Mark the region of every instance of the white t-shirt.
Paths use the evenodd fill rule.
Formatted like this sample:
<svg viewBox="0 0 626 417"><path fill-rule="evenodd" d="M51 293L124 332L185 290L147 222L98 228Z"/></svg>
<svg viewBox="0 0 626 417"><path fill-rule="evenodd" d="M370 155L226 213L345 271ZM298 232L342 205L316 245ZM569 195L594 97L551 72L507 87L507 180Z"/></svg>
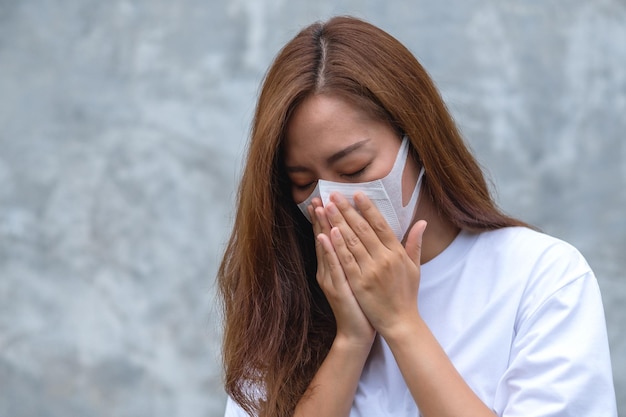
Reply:
<svg viewBox="0 0 626 417"><path fill-rule="evenodd" d="M581 254L569 244L555 238L524 228L507 228L473 235L465 230L438 256L422 266L418 302L420 313L460 374L481 400L499 416L514 417L542 416L549 417L616 417L617 413L603 307L596 278ZM383 338L377 337L360 379L350 417L417 416L418 410L389 348ZM229 398L225 417L243 417L247 415Z"/></svg>

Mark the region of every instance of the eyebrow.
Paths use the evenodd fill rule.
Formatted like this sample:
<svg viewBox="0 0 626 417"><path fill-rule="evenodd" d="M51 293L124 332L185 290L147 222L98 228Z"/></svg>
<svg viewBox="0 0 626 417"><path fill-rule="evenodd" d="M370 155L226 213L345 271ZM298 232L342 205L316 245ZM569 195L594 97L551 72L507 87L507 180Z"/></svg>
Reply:
<svg viewBox="0 0 626 417"><path fill-rule="evenodd" d="M332 165L341 159L353 152L364 146L371 139L364 139L346 147L347 148L342 149L328 157L326 160L327 165ZM306 168L301 166L286 166L286 170L289 172L305 172L310 170Z"/></svg>

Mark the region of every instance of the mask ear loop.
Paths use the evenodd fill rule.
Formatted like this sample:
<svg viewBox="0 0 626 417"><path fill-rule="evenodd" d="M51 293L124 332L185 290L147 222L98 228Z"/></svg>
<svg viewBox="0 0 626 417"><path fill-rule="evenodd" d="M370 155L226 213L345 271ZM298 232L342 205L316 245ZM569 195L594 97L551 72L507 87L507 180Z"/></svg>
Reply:
<svg viewBox="0 0 626 417"><path fill-rule="evenodd" d="M412 160L418 164L420 171L424 170L425 172L425 168L422 160L419 155L419 154L411 142L407 134L402 137L406 137L408 144L409 148L408 157L412 158ZM421 178L421 173L420 176Z"/></svg>
<svg viewBox="0 0 626 417"><path fill-rule="evenodd" d="M423 165L422 161L416 149L413 145L408 135L404 134L402 138L407 140L409 149L408 156L412 158L415 162L419 164L420 168L420 170L423 166Z"/></svg>
<svg viewBox="0 0 626 417"><path fill-rule="evenodd" d="M407 204L402 206L404 208L411 205L415 204L415 202L419 199L419 195L421 191L421 186L423 182L423 178L425 173L425 170L423 166L420 169L414 190Z"/></svg>
<svg viewBox="0 0 626 417"><path fill-rule="evenodd" d="M411 149L410 142L407 136L403 136L400 147L397 155L393 165L390 171L383 179L393 175L394 172L401 176L404 171L406 164L407 158Z"/></svg>
<svg viewBox="0 0 626 417"><path fill-rule="evenodd" d="M420 157L417 151L412 144L408 136L406 135L402 138L407 140L407 144L408 148L407 157L405 162L409 162L409 158L413 160L419 166L419 171L414 192L405 206L403 203L402 207L405 207L409 205L414 203L419 197L419 193L421 192L421 186L423 182L423 178L425 174L425 169Z"/></svg>

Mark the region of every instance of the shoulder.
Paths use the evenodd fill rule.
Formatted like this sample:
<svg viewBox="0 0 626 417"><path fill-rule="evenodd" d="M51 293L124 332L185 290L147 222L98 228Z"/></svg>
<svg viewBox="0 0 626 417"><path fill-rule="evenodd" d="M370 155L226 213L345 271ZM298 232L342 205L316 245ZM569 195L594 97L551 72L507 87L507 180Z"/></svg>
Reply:
<svg viewBox="0 0 626 417"><path fill-rule="evenodd" d="M552 311L572 311L576 309L585 309L598 310L601 302L597 280L589 265L581 253L572 245L558 238L526 228L508 228L482 233L477 240L477 246L485 251L490 250L494 255L494 262L500 266L496 269L501 272L498 279L507 281L507 284L517 288L518 304L516 328Z"/></svg>
<svg viewBox="0 0 626 417"><path fill-rule="evenodd" d="M500 274L496 279L505 281L504 286L512 290L507 293L506 301L514 315L508 368L500 380L494 407L502 415L522 415L539 405L561 407L563 415L616 415L605 321L601 297L597 281L586 260L574 246L560 239L525 228L509 228L479 234L475 246L493 254L493 265L499 265L496 269Z"/></svg>
<svg viewBox="0 0 626 417"><path fill-rule="evenodd" d="M570 244L556 237L525 227L507 227L503 228L479 233L479 240L484 244L501 245L505 249L511 249L535 251L544 251L552 248L553 249L577 252L577 250Z"/></svg>
<svg viewBox="0 0 626 417"><path fill-rule="evenodd" d="M555 237L524 227L509 227L480 233L474 249L486 256L490 253L496 262L502 262L523 272L528 276L541 276L546 273L550 273L554 278L558 277L562 278L554 285L566 285L570 281L590 272L590 267L581 253L571 244Z"/></svg>

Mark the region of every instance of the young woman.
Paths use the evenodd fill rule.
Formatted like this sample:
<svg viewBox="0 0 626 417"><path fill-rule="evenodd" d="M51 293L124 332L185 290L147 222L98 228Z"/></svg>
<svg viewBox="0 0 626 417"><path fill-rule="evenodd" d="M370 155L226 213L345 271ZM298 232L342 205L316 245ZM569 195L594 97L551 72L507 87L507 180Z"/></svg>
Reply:
<svg viewBox="0 0 626 417"><path fill-rule="evenodd" d="M225 416L446 416L617 416L603 310L596 279L581 255L572 246L536 231L502 213L493 202L478 164L469 152L427 73L405 47L380 29L357 19L342 17L307 27L283 48L267 74L257 106L246 163L239 191L234 227L218 275L225 316L224 343L225 386L229 397Z"/></svg>

